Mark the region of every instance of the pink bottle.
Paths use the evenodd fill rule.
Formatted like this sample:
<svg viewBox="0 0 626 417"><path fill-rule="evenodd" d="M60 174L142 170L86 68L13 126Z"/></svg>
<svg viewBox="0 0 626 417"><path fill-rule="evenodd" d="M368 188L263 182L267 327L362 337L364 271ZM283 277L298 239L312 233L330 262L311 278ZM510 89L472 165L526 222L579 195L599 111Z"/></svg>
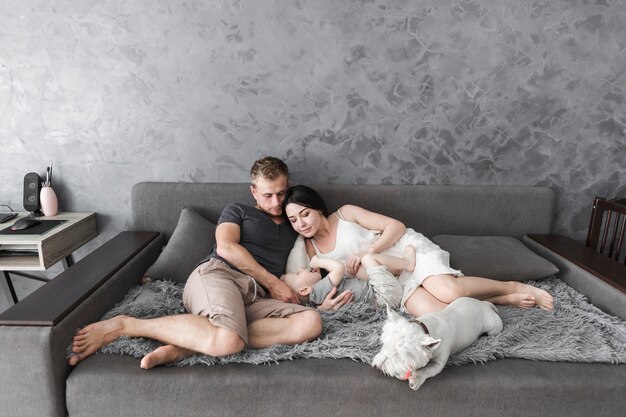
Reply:
<svg viewBox="0 0 626 417"><path fill-rule="evenodd" d="M48 186L41 187L40 197L40 201L42 210L45 216L53 216L57 214L58 210L58 202L56 194L52 187Z"/></svg>

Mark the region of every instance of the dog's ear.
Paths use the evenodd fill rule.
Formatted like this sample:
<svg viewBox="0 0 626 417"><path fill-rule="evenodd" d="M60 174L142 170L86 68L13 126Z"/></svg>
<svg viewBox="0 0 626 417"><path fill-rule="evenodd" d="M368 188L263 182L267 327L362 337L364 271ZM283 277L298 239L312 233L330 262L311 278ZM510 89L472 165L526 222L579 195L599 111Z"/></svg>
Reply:
<svg viewBox="0 0 626 417"><path fill-rule="evenodd" d="M426 336L422 341L421 343L423 347L428 349L433 350L437 349L440 345L441 341L441 339L435 339L429 336Z"/></svg>

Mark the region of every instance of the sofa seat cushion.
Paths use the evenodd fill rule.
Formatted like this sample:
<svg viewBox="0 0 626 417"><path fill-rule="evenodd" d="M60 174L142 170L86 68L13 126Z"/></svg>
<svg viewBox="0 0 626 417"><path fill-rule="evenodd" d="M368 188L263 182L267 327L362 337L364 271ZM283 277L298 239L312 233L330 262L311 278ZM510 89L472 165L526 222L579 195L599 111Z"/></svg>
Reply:
<svg viewBox="0 0 626 417"><path fill-rule="evenodd" d="M467 276L476 276L505 281L514 280L536 280L555 275L559 270L554 264L536 254L519 240L515 238L506 236L470 236L448 235L436 235L432 240L450 254L450 263L453 268L460 269Z"/></svg>
<svg viewBox="0 0 626 417"><path fill-rule="evenodd" d="M407 382L390 378L370 366L347 359L314 359L286 361L270 365L231 364L215 366L160 367L147 371L139 368L139 359L124 356L94 355L77 365L67 379L67 413L73 417L104 415L137 417L148 416L202 417L217 416L342 416L346 415L375 416L387 415L394 416L474 415L487 416L539 415L606 416L620 414L619 406L626 388L626 365L564 363L507 359L494 361L481 365L449 366L416 391L410 389ZM342 393L337 399L328 393Z"/></svg>

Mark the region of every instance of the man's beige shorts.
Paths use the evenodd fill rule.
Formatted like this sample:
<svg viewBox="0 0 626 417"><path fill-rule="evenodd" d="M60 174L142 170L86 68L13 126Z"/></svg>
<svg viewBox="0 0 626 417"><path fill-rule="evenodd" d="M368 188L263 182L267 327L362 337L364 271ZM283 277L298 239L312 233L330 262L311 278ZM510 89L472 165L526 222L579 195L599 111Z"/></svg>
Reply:
<svg viewBox="0 0 626 417"><path fill-rule="evenodd" d="M229 329L239 335L244 342L248 344L247 325L257 320L270 317L286 317L299 312L311 310L311 308L270 298L263 298L268 295L252 278L233 269L220 260L212 259L196 268L191 274L186 283L183 294L184 305L188 312L207 317L213 325Z"/></svg>

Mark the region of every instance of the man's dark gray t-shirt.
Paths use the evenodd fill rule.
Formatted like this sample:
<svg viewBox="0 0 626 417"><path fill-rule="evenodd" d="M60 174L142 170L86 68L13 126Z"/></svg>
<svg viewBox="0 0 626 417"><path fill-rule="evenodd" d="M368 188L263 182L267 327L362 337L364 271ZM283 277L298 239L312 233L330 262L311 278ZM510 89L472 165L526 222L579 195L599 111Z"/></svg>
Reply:
<svg viewBox="0 0 626 417"><path fill-rule="evenodd" d="M276 224L269 215L256 208L234 202L225 207L218 221L218 225L225 222L234 223L240 226L240 239L239 244L245 248L256 260L262 266L275 276L280 277L284 272L288 256L295 242L297 234L287 220L280 224ZM228 264L232 269L239 270L216 254L216 246L203 262L216 258Z"/></svg>

